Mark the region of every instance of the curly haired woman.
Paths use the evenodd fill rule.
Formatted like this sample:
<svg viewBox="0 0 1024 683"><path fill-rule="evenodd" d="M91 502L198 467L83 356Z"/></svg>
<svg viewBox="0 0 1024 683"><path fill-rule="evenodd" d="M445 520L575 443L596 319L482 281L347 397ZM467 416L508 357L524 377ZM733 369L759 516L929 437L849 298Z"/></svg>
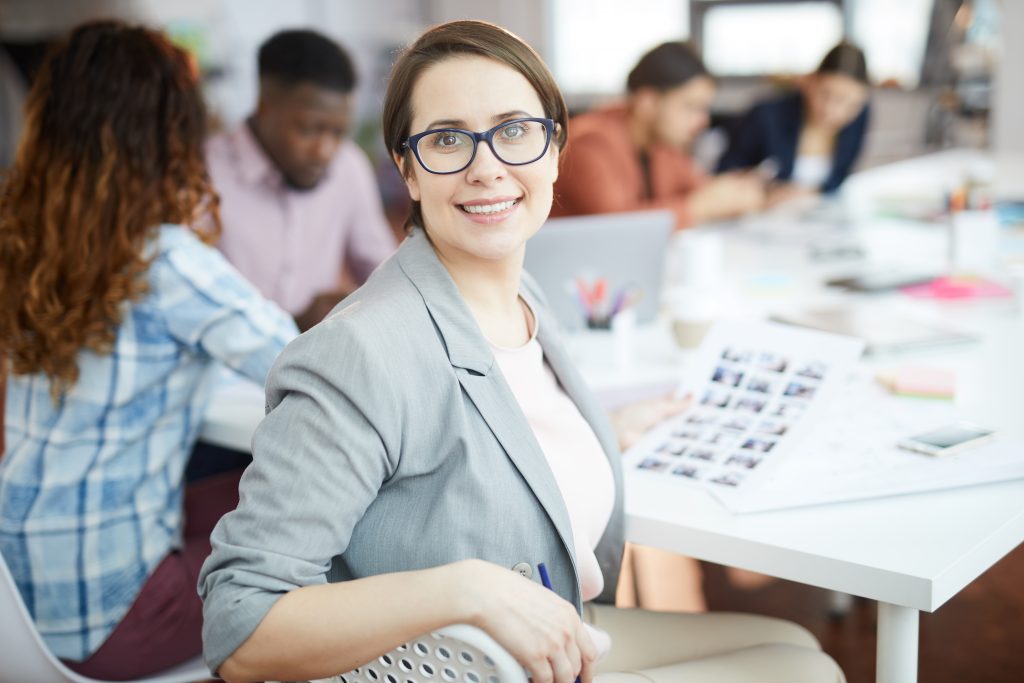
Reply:
<svg viewBox="0 0 1024 683"><path fill-rule="evenodd" d="M72 670L105 680L135 678L173 665L200 653L201 605L194 588L214 522L237 501L237 472L185 487L183 475L208 397L208 367L217 360L260 382L295 330L290 318L263 298L207 244L219 233L218 204L201 157L206 115L189 57L155 31L104 21L82 26L53 49L28 98L25 135L0 197L0 374L6 371L5 451L0 462L0 550L45 642Z"/></svg>

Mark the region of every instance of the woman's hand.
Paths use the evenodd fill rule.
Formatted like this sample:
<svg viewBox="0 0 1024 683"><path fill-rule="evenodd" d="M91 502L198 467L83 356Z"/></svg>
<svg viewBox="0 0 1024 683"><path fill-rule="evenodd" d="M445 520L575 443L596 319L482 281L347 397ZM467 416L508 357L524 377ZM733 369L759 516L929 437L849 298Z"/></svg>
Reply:
<svg viewBox="0 0 1024 683"><path fill-rule="evenodd" d="M621 451L626 451L642 438L647 431L664 420L685 411L692 403L692 397L688 395L680 399L669 397L650 399L635 402L611 412L610 418L617 434Z"/></svg>
<svg viewBox="0 0 1024 683"><path fill-rule="evenodd" d="M808 208L814 204L819 196L817 190L800 186L793 183L780 183L772 186L768 192L765 208L770 209L786 204L796 204L801 208Z"/></svg>
<svg viewBox="0 0 1024 683"><path fill-rule="evenodd" d="M732 171L710 178L707 182L691 193L689 200L690 210L695 224L704 222L737 217L763 209L765 202L765 182L753 171Z"/></svg>
<svg viewBox="0 0 1024 683"><path fill-rule="evenodd" d="M583 683L590 683L597 650L573 605L553 592L511 571L490 563L478 560L468 560L452 565L453 581L470 623L485 631L500 644L521 664L527 668L534 683L572 683L578 675Z"/></svg>

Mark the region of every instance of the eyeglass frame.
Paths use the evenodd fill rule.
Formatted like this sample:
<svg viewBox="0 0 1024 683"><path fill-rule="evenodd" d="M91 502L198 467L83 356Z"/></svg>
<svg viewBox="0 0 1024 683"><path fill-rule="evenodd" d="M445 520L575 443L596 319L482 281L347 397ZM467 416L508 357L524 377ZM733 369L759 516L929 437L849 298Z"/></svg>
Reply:
<svg viewBox="0 0 1024 683"><path fill-rule="evenodd" d="M407 137L399 144L402 151L411 150L420 166L427 172L438 175L448 175L463 172L474 162L480 141L486 142L492 153L501 163L512 166L521 166L534 163L542 158L548 152L557 124L553 119L547 118L524 117L509 120L501 123L486 131L477 132L456 128L442 128L432 129ZM460 133L468 135L473 143L473 150L466 164L457 170L449 171L436 171L428 168L420 156L418 149L418 142L426 136L445 132ZM521 162L508 162L495 149L492 138L496 132L510 125L519 122L535 122L543 125L546 132L546 139L543 149L537 157L529 161Z"/></svg>

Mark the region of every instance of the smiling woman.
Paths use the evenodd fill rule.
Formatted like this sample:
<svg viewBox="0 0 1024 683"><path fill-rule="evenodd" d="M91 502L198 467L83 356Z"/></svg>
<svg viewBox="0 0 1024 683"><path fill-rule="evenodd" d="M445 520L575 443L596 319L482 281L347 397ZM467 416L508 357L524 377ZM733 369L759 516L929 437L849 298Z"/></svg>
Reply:
<svg viewBox="0 0 1024 683"><path fill-rule="evenodd" d="M563 131L566 121L552 122L537 91L517 69L485 56L463 55L432 64L422 70L411 91L409 129L420 132L403 140L397 147L405 153L395 157L413 200L419 205L421 222L438 256L460 288L487 337L507 346L523 345L529 338L527 323L519 309L517 293L526 240L537 231L550 212L553 182L557 176L559 144L549 145L552 131ZM490 288L480 279L491 281L493 269L503 274L503 306L496 311L481 299ZM454 153L438 151L439 144L467 141L445 172L435 166ZM484 132L450 129L454 125ZM480 263L492 262L486 270L480 270ZM487 144L477 144L481 137Z"/></svg>
<svg viewBox="0 0 1024 683"><path fill-rule="evenodd" d="M522 269L525 244L548 217L566 126L566 107L551 75L534 51L506 30L484 22L460 21L432 28L417 40L396 63L384 102L384 138L415 202L406 242L334 315L287 348L268 381L268 414L253 438L254 461L241 484L241 504L218 524L199 586L205 600L205 652L210 665L229 681L308 679L338 674L376 658L403 641L451 623L470 623L486 631L528 669L535 683L589 683L595 672L661 666L668 677L710 682L726 671L736 680L839 681L842 675L806 632L793 625L759 617L653 614L591 605L614 596L623 550L622 481L617 440L607 417L569 360L537 289ZM554 592L527 578L541 562L550 568ZM610 635L583 622L582 613L613 634L617 649L598 666ZM646 415L649 421L683 406L673 403Z"/></svg>

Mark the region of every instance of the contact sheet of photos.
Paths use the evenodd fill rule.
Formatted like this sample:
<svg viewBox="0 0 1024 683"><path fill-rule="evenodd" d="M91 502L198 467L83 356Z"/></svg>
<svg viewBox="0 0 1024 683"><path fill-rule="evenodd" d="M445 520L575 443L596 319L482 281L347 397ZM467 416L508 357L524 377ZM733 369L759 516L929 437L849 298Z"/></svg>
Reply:
<svg viewBox="0 0 1024 683"><path fill-rule="evenodd" d="M682 389L694 397L691 409L659 426L626 454L626 467L640 473L706 487L724 499L737 491L754 488L776 461L781 459L803 420L813 419L814 408L838 381L840 385L863 348L861 341L772 323L725 323L718 323L703 342Z"/></svg>

